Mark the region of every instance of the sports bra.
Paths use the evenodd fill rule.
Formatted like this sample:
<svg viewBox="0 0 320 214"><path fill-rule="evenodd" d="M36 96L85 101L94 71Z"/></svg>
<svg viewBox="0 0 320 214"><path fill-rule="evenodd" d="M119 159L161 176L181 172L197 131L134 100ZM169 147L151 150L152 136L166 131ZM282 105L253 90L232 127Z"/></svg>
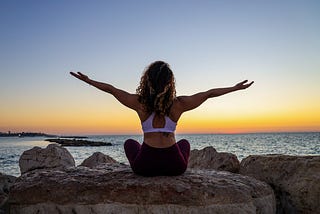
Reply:
<svg viewBox="0 0 320 214"><path fill-rule="evenodd" d="M176 129L176 127L177 123L173 121L167 116L165 116L165 126L161 128L154 128L153 125L153 120L155 116L155 112L153 112L145 121L141 123L142 125L142 129L144 133L157 132L166 132L173 133Z"/></svg>

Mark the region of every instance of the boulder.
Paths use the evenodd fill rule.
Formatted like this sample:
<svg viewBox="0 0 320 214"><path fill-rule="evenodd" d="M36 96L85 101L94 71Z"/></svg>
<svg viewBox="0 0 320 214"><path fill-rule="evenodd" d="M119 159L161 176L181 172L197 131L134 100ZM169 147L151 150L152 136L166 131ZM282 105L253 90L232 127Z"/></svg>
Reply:
<svg viewBox="0 0 320 214"><path fill-rule="evenodd" d="M235 154L222 152L220 153L215 150L212 146L199 150L195 149L190 152L190 156L188 166L189 168L204 169L213 169L217 170L234 172L238 172L240 167L240 163Z"/></svg>
<svg viewBox="0 0 320 214"><path fill-rule="evenodd" d="M17 179L10 192L10 214L21 213L27 214L32 213L75 213L79 214L86 213L143 213L227 213L263 213L267 214L275 213L275 200L273 191L269 185L250 177L223 171L189 169L185 174L178 176L141 177L133 173L129 166L121 164L105 164L93 169L86 167L75 167L62 170L54 170L50 169L27 172Z"/></svg>
<svg viewBox="0 0 320 214"><path fill-rule="evenodd" d="M13 176L0 173L0 214L9 212L8 211L8 207L7 204L9 193L10 187L12 186L16 179L17 178Z"/></svg>
<svg viewBox="0 0 320 214"><path fill-rule="evenodd" d="M96 152L88 158L83 161L80 165L81 166L85 166L91 168L93 168L101 164L112 163L116 163L118 162L111 157L100 152Z"/></svg>
<svg viewBox="0 0 320 214"><path fill-rule="evenodd" d="M75 162L68 150L56 144L50 144L45 148L43 149L39 147L35 147L29 150L23 152L23 153L20 157L19 161L19 165L21 173L22 174L32 170L38 169L55 168L62 168L75 166Z"/></svg>
<svg viewBox="0 0 320 214"><path fill-rule="evenodd" d="M266 182L272 186L275 192L277 200L277 213L319 213L320 205L320 156L299 156L277 155L262 155L256 156L249 156L241 161L240 173L244 175L248 175L260 180Z"/></svg>

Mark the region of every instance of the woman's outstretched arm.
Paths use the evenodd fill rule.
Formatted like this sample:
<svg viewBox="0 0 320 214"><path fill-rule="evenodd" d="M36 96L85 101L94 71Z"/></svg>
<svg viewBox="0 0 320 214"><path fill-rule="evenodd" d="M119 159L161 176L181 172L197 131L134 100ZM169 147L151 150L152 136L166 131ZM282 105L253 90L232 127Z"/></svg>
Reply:
<svg viewBox="0 0 320 214"><path fill-rule="evenodd" d="M249 81L247 80L246 80L239 83L232 87L218 88L211 89L207 91L198 93L190 96L181 96L177 97L178 101L178 105L181 112L181 113L187 111L194 109L198 107L205 101L210 98L219 96L232 92L245 89L251 86L254 82L246 83Z"/></svg>
<svg viewBox="0 0 320 214"><path fill-rule="evenodd" d="M85 75L80 72L74 73L75 72L70 72L71 75L105 92L112 94L119 102L127 107L137 111L139 109L140 105L138 101L138 96L135 94L131 94L123 90L117 88L109 84L101 82L96 81L91 79L86 75Z"/></svg>

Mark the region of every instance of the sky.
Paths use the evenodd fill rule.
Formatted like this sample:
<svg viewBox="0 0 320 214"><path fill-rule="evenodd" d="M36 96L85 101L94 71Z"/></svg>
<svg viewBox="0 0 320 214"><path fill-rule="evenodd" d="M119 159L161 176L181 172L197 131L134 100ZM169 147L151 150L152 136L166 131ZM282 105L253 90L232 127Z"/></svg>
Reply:
<svg viewBox="0 0 320 214"><path fill-rule="evenodd" d="M177 133L228 133L320 131L320 2L316 0L250 1L242 0L208 1L200 0L128 1L124 0L104 1L95 0L91 1L71 0L62 1L36 0L21 1L9 0L0 0L0 132L40 132L56 134L142 134L141 125L136 113L117 102L113 97L82 82L69 75L69 71L80 71L95 80L105 82L134 94L144 70L152 61L163 60L169 63L175 75L177 95L190 95L213 88L229 87L245 79L256 81L249 89L210 99L197 109L184 113L178 123Z"/></svg>

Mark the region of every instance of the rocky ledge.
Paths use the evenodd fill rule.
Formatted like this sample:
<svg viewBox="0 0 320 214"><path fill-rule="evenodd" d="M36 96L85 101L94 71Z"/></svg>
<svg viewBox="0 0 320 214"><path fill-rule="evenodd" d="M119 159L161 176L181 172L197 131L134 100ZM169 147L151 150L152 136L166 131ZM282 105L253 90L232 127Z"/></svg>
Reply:
<svg viewBox="0 0 320 214"><path fill-rule="evenodd" d="M134 174L128 165L121 164L103 153L97 152L85 160L80 166L76 167L73 158L67 149L55 144L51 144L43 149L36 147L23 153L20 159L22 174L11 187L9 198L10 213L22 213L26 214L33 213L93 213L97 214L102 213L267 213L275 213L275 197L272 189L268 184L243 175L214 170L188 169L186 173L180 176L170 177L166 176L152 177L143 177Z"/></svg>
<svg viewBox="0 0 320 214"><path fill-rule="evenodd" d="M95 141L84 140L74 139L68 139L55 138L51 139L47 139L44 141L47 141L57 143L61 145L62 146L112 146L112 144L107 142Z"/></svg>
<svg viewBox="0 0 320 214"><path fill-rule="evenodd" d="M105 154L97 152L85 160L77 168L73 158L67 149L56 144L50 144L47 148L43 149L36 147L23 153L19 159L21 175L14 184L5 176L0 186L3 190L0 196L0 212L11 213L164 213L294 213L318 213L320 201L320 156L303 156L269 155L249 156L241 161L239 174L215 170L227 170L234 172L239 170L239 162L234 155L216 152L214 148L206 148L202 150L195 150L191 151L189 168L184 175L173 177L156 177L148 178L135 175L127 165L121 164Z"/></svg>
<svg viewBox="0 0 320 214"><path fill-rule="evenodd" d="M277 155L251 155L241 161L240 172L242 174L247 175L268 183L273 187L277 200L277 213L302 213L309 214L320 213L320 156L299 156Z"/></svg>
<svg viewBox="0 0 320 214"><path fill-rule="evenodd" d="M27 172L17 179L10 191L10 213L93 213L267 213L275 213L275 198L271 187L265 183L249 177L227 172L200 170L188 170L183 176L169 177L164 176L156 177L144 177L133 174L129 166L117 163L100 165L94 168L82 167L72 167L62 170L43 170Z"/></svg>

